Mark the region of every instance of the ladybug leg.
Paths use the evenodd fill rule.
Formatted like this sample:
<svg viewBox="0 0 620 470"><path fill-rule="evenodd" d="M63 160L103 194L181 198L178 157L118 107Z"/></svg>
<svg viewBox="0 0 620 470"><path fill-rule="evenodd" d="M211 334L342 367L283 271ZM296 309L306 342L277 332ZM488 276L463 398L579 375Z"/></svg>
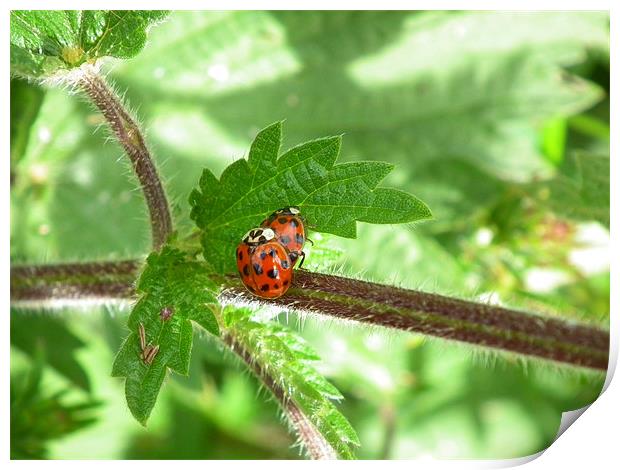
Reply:
<svg viewBox="0 0 620 470"><path fill-rule="evenodd" d="M313 240L309 239L311 238L306 238L307 243L308 242L310 242L311 245L314 246L314 244Z"/></svg>
<svg viewBox="0 0 620 470"><path fill-rule="evenodd" d="M305 252L303 251L301 251L300 254L301 261L298 267L300 269L301 269L305 260Z"/></svg>

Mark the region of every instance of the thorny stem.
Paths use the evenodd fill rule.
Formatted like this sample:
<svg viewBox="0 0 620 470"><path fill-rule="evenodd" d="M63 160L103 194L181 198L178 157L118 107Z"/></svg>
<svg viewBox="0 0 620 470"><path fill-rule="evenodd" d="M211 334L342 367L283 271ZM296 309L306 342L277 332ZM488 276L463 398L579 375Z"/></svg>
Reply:
<svg viewBox="0 0 620 470"><path fill-rule="evenodd" d="M284 412L310 457L315 460L325 460L329 459L333 460L338 458L336 451L331 446L295 402L288 397L285 391L275 380L257 361L253 360L252 356L239 341L238 342L230 331L224 331L221 336L222 341L241 359L252 372L266 387L272 394Z"/></svg>
<svg viewBox="0 0 620 470"><path fill-rule="evenodd" d="M357 322L420 333L568 364L602 370L607 370L609 345L609 332L589 325L444 296L329 275L297 270L294 286L282 298L266 301L260 300L248 293L234 277L227 279L221 298L235 302L251 302ZM97 299L104 301L129 299L140 264L137 260L118 262L11 267L11 305L17 308L34 302L52 307L64 300Z"/></svg>
<svg viewBox="0 0 620 470"><path fill-rule="evenodd" d="M117 139L124 149L132 163L133 168L142 188L149 211L154 250L159 250L172 232L172 222L167 198L153 160L146 145L138 125L124 108L122 102L107 85L104 80L95 70L85 67L78 81L78 87L82 89L102 113Z"/></svg>

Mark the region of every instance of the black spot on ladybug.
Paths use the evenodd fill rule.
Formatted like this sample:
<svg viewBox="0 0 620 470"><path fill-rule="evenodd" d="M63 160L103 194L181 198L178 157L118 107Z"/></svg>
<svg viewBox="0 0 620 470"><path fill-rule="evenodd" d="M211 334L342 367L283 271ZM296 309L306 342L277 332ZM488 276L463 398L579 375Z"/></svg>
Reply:
<svg viewBox="0 0 620 470"><path fill-rule="evenodd" d="M291 219L290 221L290 225L295 228L299 225L296 219Z"/></svg>
<svg viewBox="0 0 620 470"><path fill-rule="evenodd" d="M279 289L279 284L275 283L273 287L275 288L273 289Z"/></svg>
<svg viewBox="0 0 620 470"><path fill-rule="evenodd" d="M260 259L263 260L266 258L267 254L265 251L262 251L259 256L260 256Z"/></svg>
<svg viewBox="0 0 620 470"><path fill-rule="evenodd" d="M288 260L282 260L281 265L283 269L288 269L290 265Z"/></svg>
<svg viewBox="0 0 620 470"><path fill-rule="evenodd" d="M271 279L276 279L279 273L278 269L277 268L273 268L267 272L268 277L273 278Z"/></svg>
<svg viewBox="0 0 620 470"><path fill-rule="evenodd" d="M283 225L287 223L287 218L285 217L280 217L279 219L278 217L278 222Z"/></svg>
<svg viewBox="0 0 620 470"><path fill-rule="evenodd" d="M299 255L297 252L291 252L289 255L291 262L294 264L297 259L298 259Z"/></svg>
<svg viewBox="0 0 620 470"><path fill-rule="evenodd" d="M244 276L249 276L249 266L247 263L243 268L243 272Z"/></svg>
<svg viewBox="0 0 620 470"><path fill-rule="evenodd" d="M253 266L254 270L256 274L260 275L263 273L263 269L261 265L257 263L254 263Z"/></svg>
<svg viewBox="0 0 620 470"><path fill-rule="evenodd" d="M299 244L303 244L304 240L304 236L298 233L295 236L296 242Z"/></svg>
<svg viewBox="0 0 620 470"><path fill-rule="evenodd" d="M269 252L269 256L273 257L271 258L275 257L276 253L275 249L273 248L271 248Z"/></svg>
<svg viewBox="0 0 620 470"><path fill-rule="evenodd" d="M262 290L260 291L268 291L269 289L269 285L267 284L263 284L260 289Z"/></svg>
<svg viewBox="0 0 620 470"><path fill-rule="evenodd" d="M284 280L283 285L286 286L290 283L289 282L288 280Z"/></svg>
<svg viewBox="0 0 620 470"><path fill-rule="evenodd" d="M243 259L243 252L240 250L238 250L238 259L241 260Z"/></svg>
<svg viewBox="0 0 620 470"><path fill-rule="evenodd" d="M283 235L280 239L280 243L282 243L284 245L288 245L291 241L290 237L285 235Z"/></svg>

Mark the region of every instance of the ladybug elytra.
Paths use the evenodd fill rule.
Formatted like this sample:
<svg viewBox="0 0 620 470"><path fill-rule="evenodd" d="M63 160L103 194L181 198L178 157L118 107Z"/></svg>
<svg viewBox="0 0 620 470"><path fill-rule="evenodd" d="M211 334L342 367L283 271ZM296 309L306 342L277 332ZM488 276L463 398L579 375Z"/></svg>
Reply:
<svg viewBox="0 0 620 470"><path fill-rule="evenodd" d="M272 229L278 242L282 244L289 252L290 259L293 265L296 263L297 259L301 258L300 268L303 263L305 256L303 249L306 238L304 222L300 214L300 208L293 206L280 209L274 212L266 219L261 223L261 227L264 227Z"/></svg>
<svg viewBox="0 0 620 470"><path fill-rule="evenodd" d="M262 298L278 298L286 292L292 283L293 277L293 264L285 247L277 241L275 232L270 228L259 227L249 231L238 246L236 253L238 271L243 283L250 292Z"/></svg>

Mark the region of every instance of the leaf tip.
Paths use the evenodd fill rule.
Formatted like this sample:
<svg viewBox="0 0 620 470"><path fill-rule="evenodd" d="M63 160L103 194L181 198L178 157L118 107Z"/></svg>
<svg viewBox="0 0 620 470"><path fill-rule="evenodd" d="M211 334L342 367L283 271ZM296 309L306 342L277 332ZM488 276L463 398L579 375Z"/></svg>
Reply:
<svg viewBox="0 0 620 470"><path fill-rule="evenodd" d="M428 205L422 201L418 201L420 202L420 220L425 220L434 219L433 213Z"/></svg>

